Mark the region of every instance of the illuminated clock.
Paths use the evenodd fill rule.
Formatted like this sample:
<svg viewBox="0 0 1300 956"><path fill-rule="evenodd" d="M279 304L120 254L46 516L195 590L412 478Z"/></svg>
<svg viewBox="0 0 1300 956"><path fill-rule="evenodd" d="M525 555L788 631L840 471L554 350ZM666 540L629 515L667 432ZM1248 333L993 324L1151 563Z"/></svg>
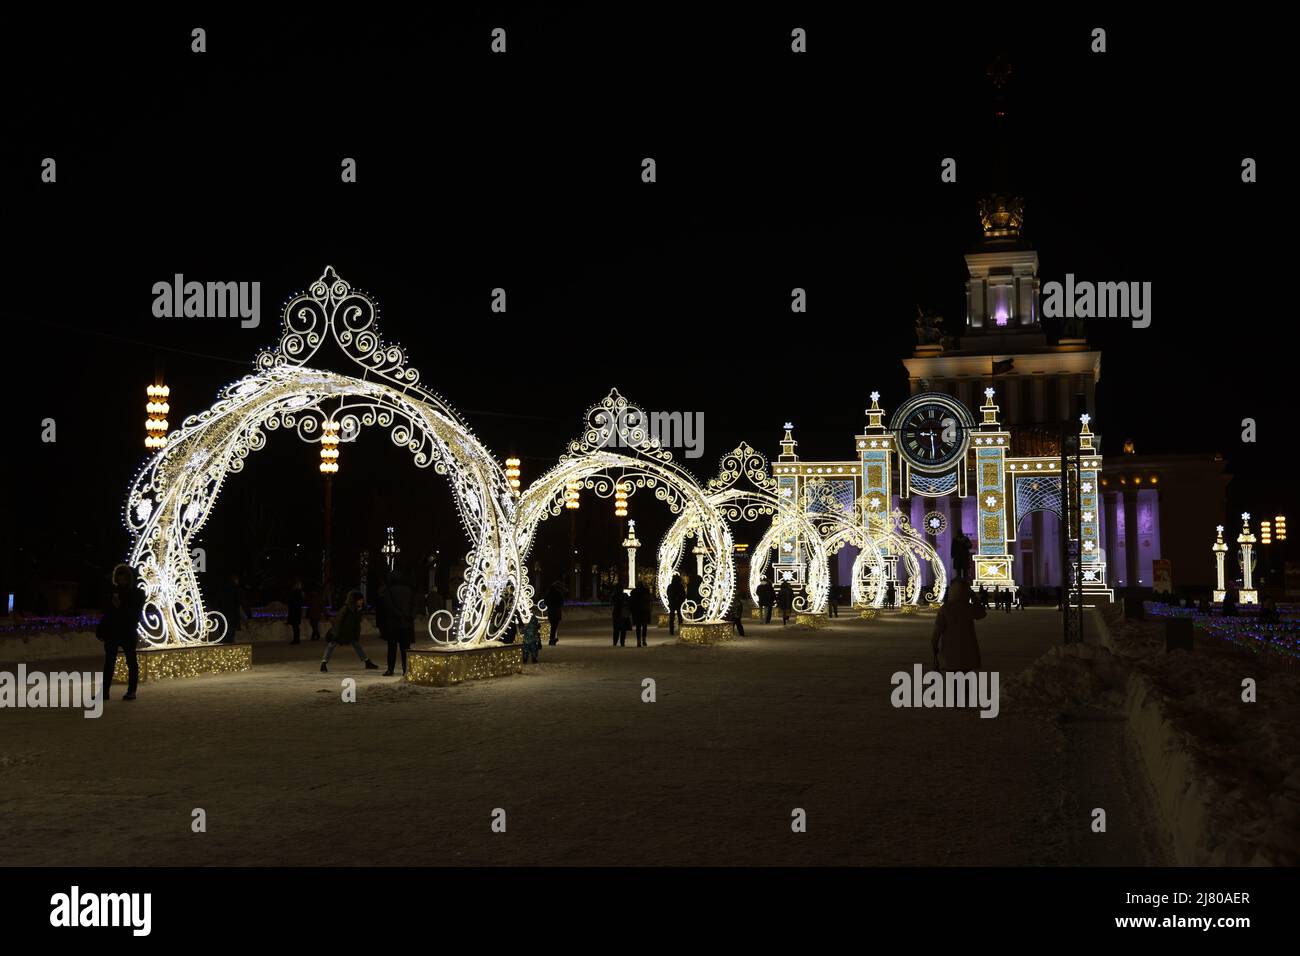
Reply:
<svg viewBox="0 0 1300 956"><path fill-rule="evenodd" d="M964 406L949 396L937 394L916 395L897 411L892 423L897 439L897 451L916 471L938 473L950 471L961 461L969 446L969 433L974 423Z"/></svg>

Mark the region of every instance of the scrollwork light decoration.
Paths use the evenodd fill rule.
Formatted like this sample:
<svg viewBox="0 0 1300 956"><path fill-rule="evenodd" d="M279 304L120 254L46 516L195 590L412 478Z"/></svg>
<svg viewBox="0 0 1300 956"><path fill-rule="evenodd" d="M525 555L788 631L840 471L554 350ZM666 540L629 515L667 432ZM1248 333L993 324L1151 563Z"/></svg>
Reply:
<svg viewBox="0 0 1300 956"><path fill-rule="evenodd" d="M139 634L150 645L202 644L222 640L228 625L221 614L206 610L190 557L191 543L209 516L228 474L240 472L249 454L265 446L267 432L283 429L324 447L327 422L347 436L372 425L387 429L394 443L409 449L417 466L430 468L450 481L462 524L471 544L465 576L457 591L460 610L444 641L472 645L499 637L519 602L532 599L512 534L516 503L506 475L456 411L441 398L419 385L419 373L407 365L404 350L381 339L377 325L378 310L370 297L354 289L327 267L324 276L285 306L280 346L257 356L257 372L225 387L213 407L188 419L137 475L129 492L124 520L133 537L130 562L137 570L146 599ZM332 341L365 375L364 379L307 367L326 341Z"/></svg>
<svg viewBox="0 0 1300 956"><path fill-rule="evenodd" d="M587 410L581 437L572 441L556 466L533 482L520 496L513 543L521 560L526 561L541 521L566 509L575 486L590 491L602 499L615 498L620 485L629 497L648 492L676 515L689 515L692 526L699 528L705 553L699 601L683 608L684 619L713 622L724 621L735 592L734 544L728 524L711 503L700 483L648 434L646 414L613 389L605 398ZM671 563L666 562L661 544L659 573L661 598L665 600L666 575L671 573L680 559L680 548ZM521 607L520 614L526 620L532 613L531 607Z"/></svg>

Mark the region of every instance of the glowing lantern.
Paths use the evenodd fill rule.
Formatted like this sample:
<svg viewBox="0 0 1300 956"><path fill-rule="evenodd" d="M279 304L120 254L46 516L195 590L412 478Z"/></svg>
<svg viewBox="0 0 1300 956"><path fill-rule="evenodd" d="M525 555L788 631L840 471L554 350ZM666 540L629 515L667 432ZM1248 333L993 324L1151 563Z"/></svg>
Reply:
<svg viewBox="0 0 1300 956"><path fill-rule="evenodd" d="M338 461L339 455L339 435L338 424L333 421L327 421L323 426L320 455L320 473L328 475L336 474L339 469Z"/></svg>
<svg viewBox="0 0 1300 956"><path fill-rule="evenodd" d="M166 415L170 412L169 399L169 387L164 385L149 385L147 389L147 403L146 408L148 417L145 424L146 432L145 445L146 449L160 449L166 446L166 435L169 425Z"/></svg>

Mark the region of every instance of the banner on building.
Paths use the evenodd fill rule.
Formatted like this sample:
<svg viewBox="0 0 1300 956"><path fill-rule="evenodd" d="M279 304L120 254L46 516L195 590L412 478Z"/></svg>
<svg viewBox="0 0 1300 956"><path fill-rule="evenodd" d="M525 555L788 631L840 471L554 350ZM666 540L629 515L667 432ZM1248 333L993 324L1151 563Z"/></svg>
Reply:
<svg viewBox="0 0 1300 956"><path fill-rule="evenodd" d="M1155 559L1152 565L1153 593L1162 594L1168 594L1173 592L1172 581L1172 572L1171 561L1166 559Z"/></svg>

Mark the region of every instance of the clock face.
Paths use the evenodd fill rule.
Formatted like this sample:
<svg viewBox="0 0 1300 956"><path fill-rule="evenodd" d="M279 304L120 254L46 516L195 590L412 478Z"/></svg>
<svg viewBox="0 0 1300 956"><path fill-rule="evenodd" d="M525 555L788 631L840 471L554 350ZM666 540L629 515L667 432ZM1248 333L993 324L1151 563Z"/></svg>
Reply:
<svg viewBox="0 0 1300 956"><path fill-rule="evenodd" d="M966 449L966 435L956 414L944 405L936 402L918 404L909 412L899 428L898 437L899 450L915 468L928 471L939 470L955 463Z"/></svg>

